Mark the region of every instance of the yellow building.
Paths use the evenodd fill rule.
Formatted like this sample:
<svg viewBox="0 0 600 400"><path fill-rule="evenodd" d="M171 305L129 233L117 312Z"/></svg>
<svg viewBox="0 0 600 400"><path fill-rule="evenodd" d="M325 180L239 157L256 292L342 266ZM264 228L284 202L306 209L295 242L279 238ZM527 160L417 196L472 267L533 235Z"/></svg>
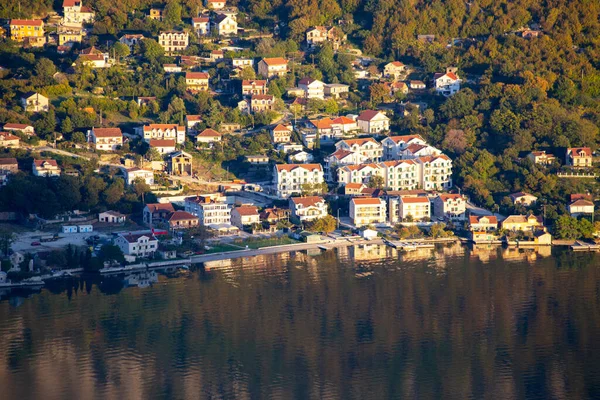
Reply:
<svg viewBox="0 0 600 400"><path fill-rule="evenodd" d="M77 27L63 27L58 29L58 33L59 45L60 46L70 43L81 43L83 39L82 29Z"/></svg>
<svg viewBox="0 0 600 400"><path fill-rule="evenodd" d="M30 20L12 19L10 23L10 29L11 39L15 41L22 41L28 38L40 38L44 37L44 24L42 20Z"/></svg>
<svg viewBox="0 0 600 400"><path fill-rule="evenodd" d="M513 231L530 231L543 230L545 229L543 223L542 218L531 215L527 216L523 215L510 215L501 223L502 229Z"/></svg>

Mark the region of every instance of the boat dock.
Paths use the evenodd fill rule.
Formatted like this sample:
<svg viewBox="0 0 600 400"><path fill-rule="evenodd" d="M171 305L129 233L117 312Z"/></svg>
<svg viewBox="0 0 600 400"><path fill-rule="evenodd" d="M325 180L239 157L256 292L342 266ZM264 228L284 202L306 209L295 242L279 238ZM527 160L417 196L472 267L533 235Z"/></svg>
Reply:
<svg viewBox="0 0 600 400"><path fill-rule="evenodd" d="M576 251L600 251L600 245L595 243L585 242L586 241L576 240L575 243L570 246L571 250Z"/></svg>

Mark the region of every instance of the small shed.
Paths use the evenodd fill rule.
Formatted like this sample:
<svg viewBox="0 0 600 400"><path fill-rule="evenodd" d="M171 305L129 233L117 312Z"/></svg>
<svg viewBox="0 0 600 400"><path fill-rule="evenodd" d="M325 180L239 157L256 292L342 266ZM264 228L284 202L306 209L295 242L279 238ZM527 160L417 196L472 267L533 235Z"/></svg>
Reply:
<svg viewBox="0 0 600 400"><path fill-rule="evenodd" d="M367 240L372 240L377 238L378 234L379 233L375 230L371 229L366 229L362 231L361 230L360 235L361 237Z"/></svg>
<svg viewBox="0 0 600 400"><path fill-rule="evenodd" d="M62 226L62 233L77 233L78 231L78 227L76 226Z"/></svg>
<svg viewBox="0 0 600 400"><path fill-rule="evenodd" d="M322 239L321 235L316 233L305 231L304 231L300 233L301 240L307 243L317 243L322 241Z"/></svg>
<svg viewBox="0 0 600 400"><path fill-rule="evenodd" d="M91 225L79 225L79 232L82 233L86 233L93 232L93 226Z"/></svg>

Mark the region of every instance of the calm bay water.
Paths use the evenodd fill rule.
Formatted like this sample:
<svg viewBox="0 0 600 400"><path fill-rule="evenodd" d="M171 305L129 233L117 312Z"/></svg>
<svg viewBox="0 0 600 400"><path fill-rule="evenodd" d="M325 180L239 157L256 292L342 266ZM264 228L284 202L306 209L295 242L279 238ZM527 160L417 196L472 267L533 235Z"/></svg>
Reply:
<svg viewBox="0 0 600 400"><path fill-rule="evenodd" d="M70 287L52 287L25 298L6 297L0 304L0 399L148 399L161 398L318 399L587 399L600 398L600 255L507 250L499 249L469 249L458 246L419 251L403 255L383 246L356 247L312 255L302 253L275 255L210 263L202 270L175 277L151 274L137 276L108 278L100 282L74 281Z"/></svg>

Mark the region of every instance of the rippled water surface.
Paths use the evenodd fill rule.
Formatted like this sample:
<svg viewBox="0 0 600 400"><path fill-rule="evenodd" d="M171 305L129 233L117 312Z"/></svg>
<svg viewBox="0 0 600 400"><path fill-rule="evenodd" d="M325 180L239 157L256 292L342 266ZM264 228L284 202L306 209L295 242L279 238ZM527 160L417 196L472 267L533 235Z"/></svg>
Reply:
<svg viewBox="0 0 600 400"><path fill-rule="evenodd" d="M599 399L600 391L600 255L508 250L500 249L469 249L458 246L419 251L403 255L383 246L365 246L313 254L284 254L210 263L202 269L183 276L151 274L105 278L100 281L74 281L69 285L55 285L29 296L4 293L0 306L0 399L211 399L391 399Z"/></svg>

